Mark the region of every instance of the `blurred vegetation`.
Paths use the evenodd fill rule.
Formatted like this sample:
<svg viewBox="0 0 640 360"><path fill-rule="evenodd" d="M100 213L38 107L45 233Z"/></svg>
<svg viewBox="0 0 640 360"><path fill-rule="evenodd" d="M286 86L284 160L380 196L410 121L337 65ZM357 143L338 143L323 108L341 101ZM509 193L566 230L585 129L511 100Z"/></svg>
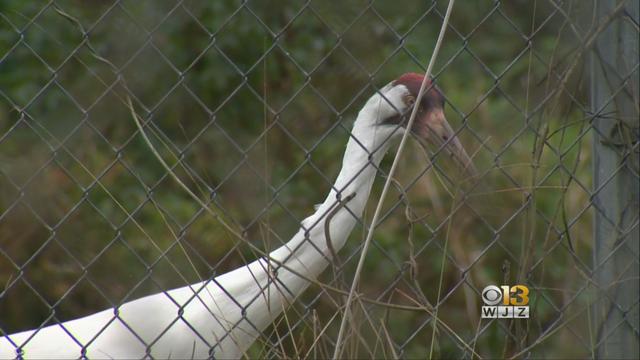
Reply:
<svg viewBox="0 0 640 360"><path fill-rule="evenodd" d="M8 333L78 317L150 293L214 276L253 260L257 255L232 237L169 177L138 133L125 100L129 94L162 156L173 166L178 158L190 171L176 167L177 175L204 200L214 202L252 242L268 250L281 244L324 197L338 171L350 127L360 107L373 91L406 71L425 71L447 3L374 1L257 2L219 1L57 1L53 3L12 0L0 2L0 278L0 329ZM396 177L408 191L405 199L398 190L387 198L389 213L379 230L367 259L361 290L371 298L402 304L437 303L441 264L445 260L439 316L483 357L500 357L528 345L558 319L569 322L532 351L533 357L587 357L590 337L582 268L591 261L590 142L584 108L585 75L578 69L567 83L568 92L546 99L558 86L558 77L574 62L575 39L553 6L543 1L460 1L456 5L434 74L447 99L447 116L484 177L476 184L457 177L445 156L434 157L440 171L428 166L424 153L412 144ZM431 346L429 315L373 306L366 308L373 324L360 312L360 330L370 349L352 339L349 355L392 357L389 344L376 342L380 323L399 347L394 349L403 357L425 357ZM283 321L265 342L254 345L251 355L305 352L336 310L334 301L340 297L310 288L288 315L289 324L299 324L282 346L268 345L288 330ZM479 321L480 289L489 284L512 284L526 282L532 290L531 321ZM359 226L340 255L349 262L342 271L350 280L363 232ZM458 357L465 354L447 332L439 331L434 345L440 357ZM320 357L332 346L325 335L312 355ZM462 180L458 198L464 200L452 214L453 194ZM375 206L382 180L378 178L369 206ZM580 8L571 1L564 10L578 17ZM320 280L333 282L334 272L327 269ZM406 209L415 218L428 215L413 224L405 215ZM327 332L335 338L336 323ZM389 169L389 157L381 167Z"/></svg>

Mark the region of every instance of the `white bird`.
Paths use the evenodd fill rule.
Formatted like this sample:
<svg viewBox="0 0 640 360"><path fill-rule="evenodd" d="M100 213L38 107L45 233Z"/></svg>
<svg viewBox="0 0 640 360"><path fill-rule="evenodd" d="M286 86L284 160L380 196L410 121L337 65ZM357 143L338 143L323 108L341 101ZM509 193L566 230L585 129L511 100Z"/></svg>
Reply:
<svg viewBox="0 0 640 360"><path fill-rule="evenodd" d="M311 284L307 279L316 279L329 263L333 252L342 247L364 209L380 162L391 145L391 140L402 136L409 111L413 106L423 79L422 75L410 73L403 75L376 92L359 112L346 147L341 170L325 201L317 207L315 213L304 220L301 227L289 242L258 260L213 279L144 297L85 317L31 330L0 337L0 358L14 358L19 355L28 358L76 358L85 356L89 358L240 358L257 337ZM437 88L433 87L423 97L412 131L423 144L427 142L444 147L462 166L470 166L469 158L444 117L444 98ZM324 226L330 212L330 226ZM326 228L330 229L329 238L325 233Z"/></svg>

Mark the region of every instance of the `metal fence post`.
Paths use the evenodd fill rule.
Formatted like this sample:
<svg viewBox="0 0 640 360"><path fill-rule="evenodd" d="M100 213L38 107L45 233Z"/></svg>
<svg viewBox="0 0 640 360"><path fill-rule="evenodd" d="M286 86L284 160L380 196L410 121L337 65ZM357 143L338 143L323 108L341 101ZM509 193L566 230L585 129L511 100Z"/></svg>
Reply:
<svg viewBox="0 0 640 360"><path fill-rule="evenodd" d="M638 1L628 1L623 10L611 24L600 34L595 46L591 63L591 107L595 116L593 146L593 198L595 209L594 236L594 278L597 289L597 300L594 307L595 320L594 333L594 355L599 358L639 358L639 306L638 265L639 242L638 215L639 193L638 162L638 27ZM614 0L596 2L596 18L603 22L619 2Z"/></svg>

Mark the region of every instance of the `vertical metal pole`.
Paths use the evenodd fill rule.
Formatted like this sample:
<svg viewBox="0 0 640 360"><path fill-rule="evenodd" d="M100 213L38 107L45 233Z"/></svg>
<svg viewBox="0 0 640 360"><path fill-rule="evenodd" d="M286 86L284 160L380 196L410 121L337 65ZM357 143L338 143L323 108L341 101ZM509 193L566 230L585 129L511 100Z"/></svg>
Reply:
<svg viewBox="0 0 640 360"><path fill-rule="evenodd" d="M639 280L639 232L638 217L640 199L638 169L639 135L638 92L638 0L629 0L625 5L625 11L609 25L603 33L599 34L591 57L591 108L594 113L601 112L594 121L593 156L593 201L595 209L594 234L594 269L593 278L597 288L596 299L593 309L594 319L592 333L594 355L599 358L624 359L640 359L639 346L639 301L640 297ZM600 0L595 3L597 18L603 22L621 0Z"/></svg>

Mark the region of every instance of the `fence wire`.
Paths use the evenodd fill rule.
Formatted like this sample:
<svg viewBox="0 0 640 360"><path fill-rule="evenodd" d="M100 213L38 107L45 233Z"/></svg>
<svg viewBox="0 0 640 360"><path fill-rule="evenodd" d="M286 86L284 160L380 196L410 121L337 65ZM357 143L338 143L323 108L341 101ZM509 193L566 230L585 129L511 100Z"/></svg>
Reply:
<svg viewBox="0 0 640 360"><path fill-rule="evenodd" d="M425 71L447 2L421 1L403 3L380 1L323 2L183 1L145 2L117 0L92 3L53 0L41 2L4 1L0 9L0 336L54 325L153 294L215 278L285 244L332 188L354 120L367 99L403 73ZM443 149L407 148L369 250L343 353L344 357L453 357L637 358L640 333L638 276L639 137L638 3L633 1L459 1L455 7L432 78L445 95L446 115L477 168L477 177L460 175ZM371 200L335 261L256 340L244 356L323 358L332 356L344 303L375 203ZM530 292L530 319L481 319L483 287L525 284ZM377 199L391 161L384 159L369 200ZM214 349L217 341L209 334L196 335ZM29 342L12 344L17 355ZM141 341L152 356L154 342Z"/></svg>

